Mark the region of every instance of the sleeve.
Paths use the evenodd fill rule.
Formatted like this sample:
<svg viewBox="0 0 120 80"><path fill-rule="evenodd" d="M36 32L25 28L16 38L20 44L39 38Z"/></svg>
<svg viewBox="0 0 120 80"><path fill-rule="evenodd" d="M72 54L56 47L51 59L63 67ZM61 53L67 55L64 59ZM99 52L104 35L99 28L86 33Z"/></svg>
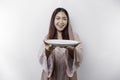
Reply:
<svg viewBox="0 0 120 80"><path fill-rule="evenodd" d="M81 41L80 44L72 51L72 55L68 53L68 50L66 50L66 61L65 59L66 65L67 67L66 72L69 77L73 77L74 73L75 71L76 73L76 71L80 65L80 64L82 60L82 46ZM76 34L75 33L74 38L75 40L80 41L79 36Z"/></svg>
<svg viewBox="0 0 120 80"><path fill-rule="evenodd" d="M51 52L48 58L47 57L45 51L46 53L45 49L45 45L43 43L40 49L39 55L38 59L39 57L39 61L44 71L47 75L47 77L51 77L53 71L54 65L54 53L53 55L54 51L54 50Z"/></svg>

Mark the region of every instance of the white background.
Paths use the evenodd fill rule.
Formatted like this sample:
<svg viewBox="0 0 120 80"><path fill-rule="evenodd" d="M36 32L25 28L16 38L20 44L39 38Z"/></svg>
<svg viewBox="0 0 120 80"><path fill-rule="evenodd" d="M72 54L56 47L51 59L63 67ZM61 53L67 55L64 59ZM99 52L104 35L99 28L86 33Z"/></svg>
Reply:
<svg viewBox="0 0 120 80"><path fill-rule="evenodd" d="M78 71L78 80L120 80L120 0L61 0L60 4L58 0L0 0L0 80L40 80L41 72L41 67L38 61L38 55L41 43L44 37L47 33L48 31L50 18L52 13L54 9L60 6L64 7L69 13L73 29L80 35L81 40L83 43L83 62L80 67Z"/></svg>

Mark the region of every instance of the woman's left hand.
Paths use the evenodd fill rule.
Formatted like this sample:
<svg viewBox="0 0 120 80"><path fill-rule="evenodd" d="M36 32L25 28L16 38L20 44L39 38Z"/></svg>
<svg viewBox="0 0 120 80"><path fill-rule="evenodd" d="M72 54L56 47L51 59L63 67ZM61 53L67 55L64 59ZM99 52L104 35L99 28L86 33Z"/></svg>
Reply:
<svg viewBox="0 0 120 80"><path fill-rule="evenodd" d="M74 50L76 48L73 46L67 46L66 48L69 50Z"/></svg>
<svg viewBox="0 0 120 80"><path fill-rule="evenodd" d="M72 50L74 50L80 43L77 44L72 46L66 46L65 48Z"/></svg>

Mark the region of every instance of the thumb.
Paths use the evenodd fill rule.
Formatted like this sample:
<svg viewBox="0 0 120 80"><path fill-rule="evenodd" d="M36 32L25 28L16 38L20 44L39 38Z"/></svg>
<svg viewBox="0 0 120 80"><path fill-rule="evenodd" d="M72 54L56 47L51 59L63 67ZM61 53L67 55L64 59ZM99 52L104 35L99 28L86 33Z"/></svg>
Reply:
<svg viewBox="0 0 120 80"><path fill-rule="evenodd" d="M50 45L45 41L47 40L43 40L43 41L45 45Z"/></svg>

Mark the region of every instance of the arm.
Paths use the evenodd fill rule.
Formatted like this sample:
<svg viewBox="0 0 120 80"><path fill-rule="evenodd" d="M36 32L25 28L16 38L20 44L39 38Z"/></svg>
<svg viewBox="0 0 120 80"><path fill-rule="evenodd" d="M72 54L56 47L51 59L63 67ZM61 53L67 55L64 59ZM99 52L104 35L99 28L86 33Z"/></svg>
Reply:
<svg viewBox="0 0 120 80"><path fill-rule="evenodd" d="M44 71L47 75L47 77L51 77L53 71L54 65L54 49L52 49L52 51L50 46L48 47L47 48L44 42L41 47L39 59L40 63L43 68Z"/></svg>
<svg viewBox="0 0 120 80"><path fill-rule="evenodd" d="M71 77L75 74L73 73L76 72L76 71L80 65L81 61L81 57L82 59L81 55L82 51L81 43L78 35L74 35L75 40L79 41L80 43L81 44L79 44L76 46L72 46L68 47L66 53L67 53L66 57L67 57L66 61L67 69L66 71L68 76Z"/></svg>

